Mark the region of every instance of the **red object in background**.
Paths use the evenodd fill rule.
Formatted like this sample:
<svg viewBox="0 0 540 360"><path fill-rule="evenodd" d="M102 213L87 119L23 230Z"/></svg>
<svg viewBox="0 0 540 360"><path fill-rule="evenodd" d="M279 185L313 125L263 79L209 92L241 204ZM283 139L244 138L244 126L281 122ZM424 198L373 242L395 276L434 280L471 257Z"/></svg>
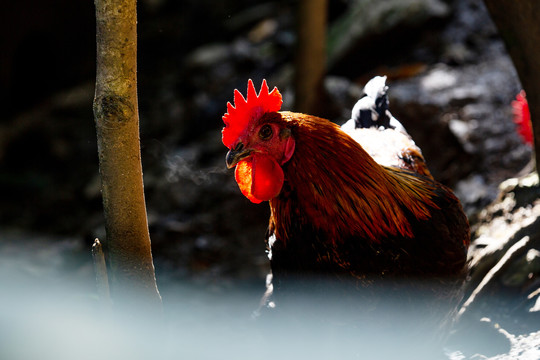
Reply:
<svg viewBox="0 0 540 360"><path fill-rule="evenodd" d="M526 97L526 93L523 89L516 97L516 100L512 101L513 114L514 118L513 119L517 126L517 132L521 137L524 143L532 146L534 142L529 107Z"/></svg>

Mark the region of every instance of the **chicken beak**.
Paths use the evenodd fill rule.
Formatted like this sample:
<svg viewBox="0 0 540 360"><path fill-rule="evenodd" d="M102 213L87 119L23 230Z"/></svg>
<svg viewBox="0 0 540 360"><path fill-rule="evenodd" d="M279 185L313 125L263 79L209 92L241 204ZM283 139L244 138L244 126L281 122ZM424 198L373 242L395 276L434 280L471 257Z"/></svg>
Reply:
<svg viewBox="0 0 540 360"><path fill-rule="evenodd" d="M226 157L226 164L228 169L230 169L234 167L238 162L247 157L250 156L252 151L249 149L244 149L243 143L239 143L235 148L230 150L227 154Z"/></svg>

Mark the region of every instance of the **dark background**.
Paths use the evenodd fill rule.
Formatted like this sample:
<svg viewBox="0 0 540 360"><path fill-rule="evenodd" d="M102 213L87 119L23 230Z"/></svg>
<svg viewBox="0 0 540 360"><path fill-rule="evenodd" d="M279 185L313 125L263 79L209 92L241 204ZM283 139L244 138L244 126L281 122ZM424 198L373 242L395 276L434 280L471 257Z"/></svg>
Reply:
<svg viewBox="0 0 540 360"><path fill-rule="evenodd" d="M258 83L265 77L271 86L278 86L285 99L283 110L295 110L293 81L296 32L296 1L141 0L138 4L138 82L141 141L146 197L157 279L166 303L176 296L175 285L198 288L196 294L224 294L233 289L256 288L248 297L255 308L268 267L263 240L268 218L267 205L253 205L241 195L223 160L227 150L221 143L222 116L235 88L245 91L248 77ZM531 148L521 142L512 119L511 103L521 88L511 62L481 0L443 0L371 1L329 0L329 64L325 84L324 110L319 115L339 123L345 122L365 83L374 75L388 75L391 113L403 123L422 150L435 177L455 189L474 225L480 211L496 198L500 182L521 173L531 158ZM31 284L70 281L94 284L90 250L94 238L105 239L92 108L95 72L95 26L93 2L58 0L49 1L23 0L6 4L0 13L0 158L0 257L6 270L14 268ZM187 301L197 302L201 299L191 293Z"/></svg>

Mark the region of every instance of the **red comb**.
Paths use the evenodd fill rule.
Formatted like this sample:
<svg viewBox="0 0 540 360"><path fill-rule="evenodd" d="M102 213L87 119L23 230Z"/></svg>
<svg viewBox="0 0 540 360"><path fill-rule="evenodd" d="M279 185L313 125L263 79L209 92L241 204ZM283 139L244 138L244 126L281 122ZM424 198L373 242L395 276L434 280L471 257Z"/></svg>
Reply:
<svg viewBox="0 0 540 360"><path fill-rule="evenodd" d="M225 126L222 131L222 140L225 146L231 148L250 122L268 112L276 112L280 110L282 102L282 97L276 86L270 93L266 80L262 81L261 89L258 95L250 78L248 82L247 95L246 100L243 96L237 89L234 92L234 107L229 101L227 104L227 112L222 116Z"/></svg>

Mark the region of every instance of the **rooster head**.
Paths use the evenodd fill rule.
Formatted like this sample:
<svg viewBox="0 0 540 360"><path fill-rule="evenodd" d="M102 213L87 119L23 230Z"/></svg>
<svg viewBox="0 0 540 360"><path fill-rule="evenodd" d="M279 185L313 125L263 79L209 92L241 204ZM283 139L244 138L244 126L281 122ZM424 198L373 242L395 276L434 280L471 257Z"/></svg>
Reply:
<svg viewBox="0 0 540 360"><path fill-rule="evenodd" d="M234 93L234 105L227 103L227 113L223 114L224 127L222 131L222 141L229 149L226 159L227 168L235 167L235 178L242 193L252 202L258 203L272 199L280 193L284 180L284 174L281 166L291 159L296 144L290 131L278 112L283 101L280 93L276 87L270 93L266 80L263 81L258 95L251 79L249 79L246 98L236 89Z"/></svg>

